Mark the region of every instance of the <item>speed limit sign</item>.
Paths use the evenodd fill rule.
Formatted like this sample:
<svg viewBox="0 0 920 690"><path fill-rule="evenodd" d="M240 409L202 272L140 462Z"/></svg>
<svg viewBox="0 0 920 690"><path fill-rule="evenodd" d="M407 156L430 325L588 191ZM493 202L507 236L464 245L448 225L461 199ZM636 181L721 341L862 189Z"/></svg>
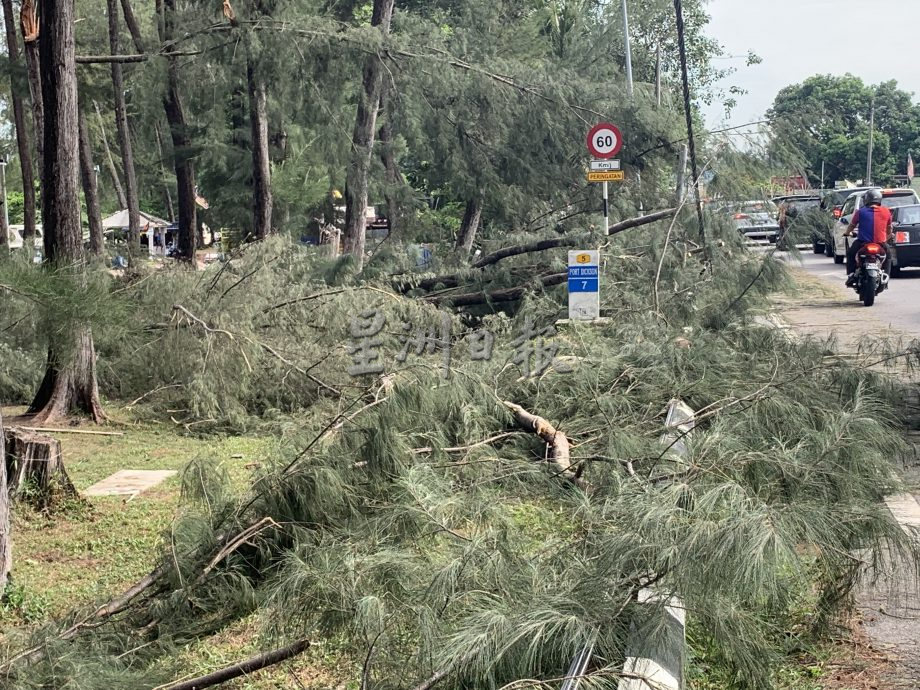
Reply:
<svg viewBox="0 0 920 690"><path fill-rule="evenodd" d="M623 141L620 130L614 125L607 123L600 123L592 128L588 134L587 139L587 145L590 153L597 158L604 159L612 158L621 150Z"/></svg>

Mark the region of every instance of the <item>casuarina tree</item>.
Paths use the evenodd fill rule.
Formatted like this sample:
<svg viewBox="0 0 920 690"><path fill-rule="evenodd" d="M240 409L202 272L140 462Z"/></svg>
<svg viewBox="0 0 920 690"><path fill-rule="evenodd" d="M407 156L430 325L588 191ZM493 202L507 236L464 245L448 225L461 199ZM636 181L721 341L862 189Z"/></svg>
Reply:
<svg viewBox="0 0 920 690"><path fill-rule="evenodd" d="M47 67L42 74L42 91L44 114L44 153L42 175L42 210L46 269L63 274L79 275L84 257L79 206L78 112L74 33L74 0L41 0L42 27L39 43L40 62ZM96 381L95 354L91 329L75 321L56 331L62 335L53 339L49 351L45 376L29 409L36 416L35 423L46 423L78 411L89 414L96 422L104 419Z"/></svg>

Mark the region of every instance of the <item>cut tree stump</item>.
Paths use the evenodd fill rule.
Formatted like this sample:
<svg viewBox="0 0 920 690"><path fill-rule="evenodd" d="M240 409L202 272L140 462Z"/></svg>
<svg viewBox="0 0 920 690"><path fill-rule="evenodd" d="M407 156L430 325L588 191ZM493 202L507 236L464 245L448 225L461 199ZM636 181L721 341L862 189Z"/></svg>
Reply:
<svg viewBox="0 0 920 690"><path fill-rule="evenodd" d="M6 463L8 492L11 499L27 501L40 509L47 509L61 499L77 498L78 494L69 477L63 463L60 441L50 436L14 427L6 430L5 439Z"/></svg>

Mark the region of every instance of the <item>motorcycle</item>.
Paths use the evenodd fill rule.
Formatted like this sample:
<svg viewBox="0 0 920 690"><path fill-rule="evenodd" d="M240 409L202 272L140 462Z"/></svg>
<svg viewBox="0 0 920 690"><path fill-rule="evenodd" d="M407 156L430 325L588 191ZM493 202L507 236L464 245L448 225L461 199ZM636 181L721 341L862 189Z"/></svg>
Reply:
<svg viewBox="0 0 920 690"><path fill-rule="evenodd" d="M875 297L888 287L889 277L883 269L887 255L884 245L874 242L870 242L861 247L857 254L857 266L852 286L859 296L865 307L874 305Z"/></svg>

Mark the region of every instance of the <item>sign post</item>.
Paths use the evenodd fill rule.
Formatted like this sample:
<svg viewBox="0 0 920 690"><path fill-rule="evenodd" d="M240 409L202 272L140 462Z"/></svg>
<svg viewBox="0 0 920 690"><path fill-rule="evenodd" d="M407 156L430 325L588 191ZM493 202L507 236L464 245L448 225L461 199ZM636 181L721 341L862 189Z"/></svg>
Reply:
<svg viewBox="0 0 920 690"><path fill-rule="evenodd" d="M599 250L575 250L568 252L568 314L570 320L594 320L600 317L599 298Z"/></svg>
<svg viewBox="0 0 920 690"><path fill-rule="evenodd" d="M592 172L588 174L588 182L594 182L599 181L603 183L603 206L604 230L605 236L609 231L609 222L608 181L619 181L623 180L623 174L620 170L619 161L609 161L609 167L603 164L609 159L613 158L622 148L622 134L616 126L609 123L600 123L590 130L587 137L587 146L590 153L601 161L592 161L591 166Z"/></svg>

